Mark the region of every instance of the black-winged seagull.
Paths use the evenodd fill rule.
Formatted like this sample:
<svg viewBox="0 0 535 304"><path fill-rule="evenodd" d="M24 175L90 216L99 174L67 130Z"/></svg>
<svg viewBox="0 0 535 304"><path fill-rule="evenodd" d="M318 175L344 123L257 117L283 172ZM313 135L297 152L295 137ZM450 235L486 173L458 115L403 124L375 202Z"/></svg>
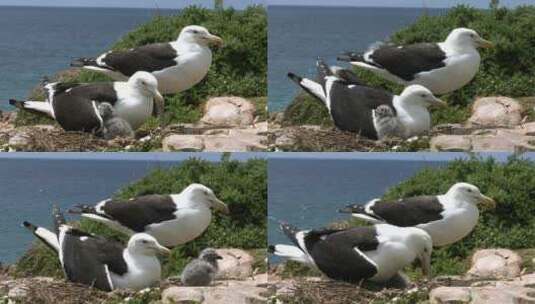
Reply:
<svg viewBox="0 0 535 304"><path fill-rule="evenodd" d="M479 214L478 203L482 203L494 209L496 203L493 199L482 194L476 186L466 183L456 183L444 194L433 196L422 196L403 198L396 201L388 201L375 199L365 204L354 204L338 210L343 213L350 213L355 217L373 223L387 223L402 227L414 226L426 230L431 236L435 246L443 246L459 241L470 233L478 222Z"/></svg>
<svg viewBox="0 0 535 304"><path fill-rule="evenodd" d="M55 227L54 232L42 227L38 227L28 222L22 224L31 231L38 238L57 253L66 278L70 281L87 285L106 291L122 288L126 288L139 290L156 285L161 280L161 265L157 257L158 253L169 254L169 250L158 243L154 237L143 233L135 234L130 238L126 247L116 241L84 232L67 225L63 216L56 207L53 212Z"/></svg>
<svg viewBox="0 0 535 304"><path fill-rule="evenodd" d="M355 283L365 280L380 282L386 282L396 276L401 269L416 260L420 260L423 273L429 277L432 248L432 238L422 229L412 227L406 228L385 224L357 227L343 230L327 229L301 231L291 225L282 223L281 228L286 235L294 244L293 246L280 244L269 247L269 251L278 256L316 267L331 279Z"/></svg>
<svg viewBox="0 0 535 304"><path fill-rule="evenodd" d="M35 111L46 115L56 120L62 128L68 131L101 132L104 125L103 120L98 109L99 104L105 102L113 105L116 115L127 121L133 129L139 128L153 113L159 115L163 112L164 100L157 88L157 79L148 72L137 72L126 82L88 83L90 84L66 83L57 82L44 85L47 94L45 102L37 101L26 101L10 100L10 104L25 110Z"/></svg>
<svg viewBox="0 0 535 304"><path fill-rule="evenodd" d="M382 105L390 107L398 119L403 131L402 138L407 138L425 133L431 128L431 116L427 108L434 105L445 106L445 102L437 98L427 89L419 85L412 85L406 88L401 95L394 95L383 90L356 83L356 79L339 78L329 69L325 68L325 64L321 60L317 60L318 76L316 81L300 77L292 73L287 76L307 92L319 100L327 107L336 127L342 130L355 132L372 139L379 139L377 127L374 123L373 110Z"/></svg>
<svg viewBox="0 0 535 304"><path fill-rule="evenodd" d="M463 87L471 81L478 71L481 59L477 47L491 47L492 43L480 37L475 30L464 28L457 28L450 32L445 41L438 43L421 43L406 45L383 44L372 48L364 53L349 53L339 56L339 60L349 62L353 65L369 70L386 79L404 85L418 84L425 86L435 94L443 94L451 92Z"/></svg>
<svg viewBox="0 0 535 304"><path fill-rule="evenodd" d="M136 197L129 200L111 199L105 200L93 206L85 205L79 205L68 211L74 214L79 214L83 217L102 223L113 229L129 235L142 232L151 235L157 239L159 243L167 247L172 247L189 242L201 235L210 224L212 217L212 208L225 213L229 212L227 205L218 199L210 188L200 184L191 184L179 194L161 195L148 195Z"/></svg>
<svg viewBox="0 0 535 304"><path fill-rule="evenodd" d="M158 79L159 89L163 94L177 93L188 89L198 83L206 76L212 61L212 53L209 47L212 44L222 45L223 41L220 37L213 35L203 26L191 25L183 28L177 40L172 42L151 44L123 51L109 51L96 58L82 58L75 61L70 65L101 72L117 80L124 80L138 71L145 71L150 72Z"/></svg>

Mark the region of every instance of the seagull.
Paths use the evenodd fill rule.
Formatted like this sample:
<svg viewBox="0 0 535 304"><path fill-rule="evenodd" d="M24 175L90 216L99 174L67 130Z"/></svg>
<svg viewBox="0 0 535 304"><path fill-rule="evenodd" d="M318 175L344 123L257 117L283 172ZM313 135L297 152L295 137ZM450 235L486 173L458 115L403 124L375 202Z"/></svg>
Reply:
<svg viewBox="0 0 535 304"><path fill-rule="evenodd" d="M226 204L219 200L211 189L201 184L191 184L179 194L161 195L147 195L135 197L129 200L115 199L109 199L99 202L95 207L81 204L68 211L72 214L79 214L83 217L102 223L114 230L130 235L137 233L146 233L153 236L159 243L167 247L172 247L190 242L201 235L208 227L212 218L212 208L227 214L229 210Z"/></svg>
<svg viewBox="0 0 535 304"><path fill-rule="evenodd" d="M275 255L315 267L331 279L354 283L358 283L365 279L376 282L386 282L398 275L401 269L416 260L421 262L422 270L425 275L430 276L430 265L432 249L432 239L424 230L414 227L404 228L386 224L381 224L370 226L365 226L339 230L335 229L299 230L295 227L282 222L281 229L294 244L293 246L280 244L269 247L269 251Z"/></svg>
<svg viewBox="0 0 535 304"><path fill-rule="evenodd" d="M365 204L352 204L338 211L342 213L351 213L355 217L374 224L386 223L402 227L417 227L423 229L432 237L434 246L442 246L454 243L466 237L474 228L478 221L479 216L478 203L490 208L495 208L496 203L493 199L482 194L476 186L466 183L456 183L444 194L432 196L419 196L400 199L396 201L387 201L379 199L375 199Z"/></svg>
<svg viewBox="0 0 535 304"><path fill-rule="evenodd" d="M466 28L455 28L448 36L445 41L438 43L421 43L406 45L383 44L372 48L363 54L355 52L345 53L337 58L341 61L348 61L353 65L370 71L390 81L406 86L416 84L424 86L436 94L445 94L460 89L471 81L479 69L481 58L477 49L481 47L486 48L494 46L491 42L482 38L476 31Z"/></svg>
<svg viewBox="0 0 535 304"><path fill-rule="evenodd" d="M186 266L182 272L181 277L181 281L184 286L209 286L213 281L218 270L218 266L217 261L223 258L217 253L215 249L209 248L205 248L200 254L198 258L193 260L188 264Z"/></svg>
<svg viewBox="0 0 535 304"><path fill-rule="evenodd" d="M120 243L113 240L83 232L68 225L59 209L55 207L53 213L55 228L54 232L42 227L38 227L26 221L22 224L46 245L57 253L63 270L67 279L72 282L84 284L101 290L108 291L123 288L139 290L156 285L161 280L161 266L156 254L169 254L170 250L160 245L152 236L143 233L135 234L130 238L126 247Z"/></svg>
<svg viewBox="0 0 535 304"><path fill-rule="evenodd" d="M136 72L127 82L111 82L84 84L74 83L64 83L58 82L45 84L46 101L19 101L11 98L10 104L21 109L37 112L46 115L55 120L65 131L78 131L100 133L104 127L104 123L98 108L99 104L106 102L113 105L116 115L128 122L133 129L139 128L153 113L157 116L163 114L164 100L157 88L157 79L148 72Z"/></svg>
<svg viewBox="0 0 535 304"><path fill-rule="evenodd" d="M389 107L396 116L403 131L402 138L408 138L428 132L431 127L431 118L428 108L432 106L446 106L447 104L433 95L428 89L419 85L411 85L404 89L401 95L394 95L383 90L356 83L356 79L341 78L336 75L319 59L317 63L318 71L318 76L316 81L298 76L289 72L288 77L296 83L308 93L322 102L327 108L337 128L346 131L355 132L372 139L379 139L377 127L374 123L373 110L382 105Z"/></svg>
<svg viewBox="0 0 535 304"><path fill-rule="evenodd" d="M210 33L206 28L196 25L183 27L177 40L172 42L151 44L123 51L109 51L95 58L81 58L72 62L70 66L101 72L117 80L122 80L126 79L138 71L150 72L158 79L159 89L163 94L172 94L184 91L198 83L206 76L212 61L212 53L209 47L212 43L221 47L223 40L219 37Z"/></svg>

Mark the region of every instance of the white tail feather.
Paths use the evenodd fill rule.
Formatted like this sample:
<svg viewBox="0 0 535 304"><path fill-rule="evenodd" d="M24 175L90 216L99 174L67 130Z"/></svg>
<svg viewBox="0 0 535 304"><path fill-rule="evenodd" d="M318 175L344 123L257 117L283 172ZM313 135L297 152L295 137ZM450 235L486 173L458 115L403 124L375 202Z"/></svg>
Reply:
<svg viewBox="0 0 535 304"><path fill-rule="evenodd" d="M274 250L273 254L285 258L295 261L307 264L313 264L310 260L308 256L302 250L295 246L285 245L280 244L274 246Z"/></svg>
<svg viewBox="0 0 535 304"><path fill-rule="evenodd" d="M54 233L44 228L40 227L38 227L34 232L35 236L36 235L59 253L60 251L58 236Z"/></svg>
<svg viewBox="0 0 535 304"><path fill-rule="evenodd" d="M321 84L318 83L306 78L303 78L300 83L300 85L309 90L312 94L320 99L326 104L327 104L326 97L324 90Z"/></svg>
<svg viewBox="0 0 535 304"><path fill-rule="evenodd" d="M26 101L22 104L25 109L29 109L44 113L53 118L55 118L54 116L54 112L52 107L49 102L31 101Z"/></svg>

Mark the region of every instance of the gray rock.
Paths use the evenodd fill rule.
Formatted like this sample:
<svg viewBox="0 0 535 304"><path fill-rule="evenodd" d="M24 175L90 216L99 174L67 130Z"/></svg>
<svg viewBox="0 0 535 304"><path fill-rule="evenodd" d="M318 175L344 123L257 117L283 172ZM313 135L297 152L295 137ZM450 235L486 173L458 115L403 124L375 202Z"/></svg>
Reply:
<svg viewBox="0 0 535 304"><path fill-rule="evenodd" d="M471 292L469 287L439 287L432 290L429 295L430 301L431 304L455 304L470 303L471 299Z"/></svg>
<svg viewBox="0 0 535 304"><path fill-rule="evenodd" d="M173 134L168 136L163 139L162 144L163 151L168 152L176 151L185 152L198 152L203 151L205 147L204 142L204 137L201 135L189 135Z"/></svg>
<svg viewBox="0 0 535 304"><path fill-rule="evenodd" d="M440 151L455 152L459 151L463 152L472 150L472 145L471 140L469 136L461 135L440 135L432 138L430 144L431 150L436 151Z"/></svg>
<svg viewBox="0 0 535 304"><path fill-rule="evenodd" d="M508 249L485 249L479 250L472 256L472 265L467 274L469 277L490 279L510 279L519 276L521 271L522 260L520 256L514 252Z"/></svg>
<svg viewBox="0 0 535 304"><path fill-rule="evenodd" d="M216 97L208 100L205 106L204 116L201 118L201 122L204 123L219 126L245 126L252 125L254 119L254 115L256 110L254 104L243 98L239 97Z"/></svg>
<svg viewBox="0 0 535 304"><path fill-rule="evenodd" d="M245 280L253 275L253 270L254 258L250 254L243 250L239 249L217 249L217 253L223 258L218 261L219 273L218 271L217 278L221 280L223 279L226 280L232 279L239 280Z"/></svg>

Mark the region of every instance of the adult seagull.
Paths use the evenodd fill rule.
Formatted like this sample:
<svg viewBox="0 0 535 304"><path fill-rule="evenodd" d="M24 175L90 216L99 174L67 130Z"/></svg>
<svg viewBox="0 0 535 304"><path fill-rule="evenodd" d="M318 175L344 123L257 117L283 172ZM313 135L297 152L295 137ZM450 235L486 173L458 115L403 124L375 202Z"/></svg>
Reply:
<svg viewBox="0 0 535 304"><path fill-rule="evenodd" d="M479 214L478 204L484 204L489 207L494 208L496 204L493 199L482 194L476 186L466 183L456 183L444 194L432 196L422 196L403 198L396 201L390 201L375 199L365 204L354 204L338 210L343 213L350 213L355 217L373 223L387 223L402 227L409 227L414 226L427 231L432 238L435 246L443 246L457 242L469 234L478 222Z"/></svg>
<svg viewBox="0 0 535 304"><path fill-rule="evenodd" d="M45 102L37 101L26 101L10 100L10 104L24 110L34 111L48 116L57 121L62 128L68 131L101 132L104 126L104 122L97 106L105 102L113 105L116 115L128 122L133 129L137 129L153 114L158 116L163 112L164 100L157 87L157 79L148 72L136 72L127 82L112 82L81 84L77 83L50 83L45 85L46 97Z"/></svg>
<svg viewBox="0 0 535 304"><path fill-rule="evenodd" d="M85 205L78 205L69 212L104 224L115 230L131 235L137 233L146 233L156 238L161 245L172 247L186 243L198 237L206 230L212 219L212 208L228 214L229 210L226 204L219 200L211 189L201 184L191 184L179 194L161 195L148 195L136 197L129 200L113 199L107 199L93 206Z"/></svg>
<svg viewBox="0 0 535 304"><path fill-rule="evenodd" d="M386 282L396 276L401 269L416 260L420 260L423 273L430 277L430 265L432 249L432 239L424 230L412 227L406 228L398 227L386 224L359 227L341 230L330 229L310 230L300 230L293 226L284 223L279 226L285 234L294 244L293 246L280 244L269 247L269 251L278 256L316 267L327 276L332 279L355 283L368 279L377 282Z"/></svg>
<svg viewBox="0 0 535 304"><path fill-rule="evenodd" d="M425 86L435 94L445 94L461 88L470 82L474 77L479 69L481 58L477 49L481 47L485 48L493 46L491 42L484 39L474 30L465 28L455 28L448 36L445 41L438 43L421 43L406 45L383 44L373 48L364 53L350 52L337 57L342 61L347 61L356 66L369 70L386 79L404 85L418 84Z"/></svg>
<svg viewBox="0 0 535 304"><path fill-rule="evenodd" d="M177 40L172 42L151 44L123 51L109 51L95 58L81 58L72 62L71 66L102 72L116 80L122 80L126 79L138 71L145 71L150 72L158 79L159 89L163 94L169 94L181 92L190 88L199 82L206 76L212 61L212 53L209 47L211 44L222 45L223 41L220 37L212 34L204 27L195 25L183 27Z"/></svg>
<svg viewBox="0 0 535 304"><path fill-rule="evenodd" d="M170 250L162 246L150 235L141 233L133 235L129 240L126 247L116 241L84 232L67 225L63 216L58 209L54 208L53 214L55 226L54 232L42 227L38 227L28 222L23 223L33 234L58 254L61 265L67 279L73 282L88 285L106 291L122 288L126 288L139 290L156 285L161 280L161 265L156 254L169 254Z"/></svg>
<svg viewBox="0 0 535 304"><path fill-rule="evenodd" d="M317 63L318 71L318 76L316 81L298 76L289 72L288 77L296 83L308 93L322 102L327 108L337 128L347 131L355 132L372 139L378 139L378 125L374 120L373 111L380 106L388 106L396 116L403 129L402 137L407 138L427 132L431 127L431 118L428 108L432 106L446 106L445 102L437 98L427 89L419 85L412 85L406 88L401 95L394 95L388 92L361 84L355 79L341 78L335 74L319 59Z"/></svg>

